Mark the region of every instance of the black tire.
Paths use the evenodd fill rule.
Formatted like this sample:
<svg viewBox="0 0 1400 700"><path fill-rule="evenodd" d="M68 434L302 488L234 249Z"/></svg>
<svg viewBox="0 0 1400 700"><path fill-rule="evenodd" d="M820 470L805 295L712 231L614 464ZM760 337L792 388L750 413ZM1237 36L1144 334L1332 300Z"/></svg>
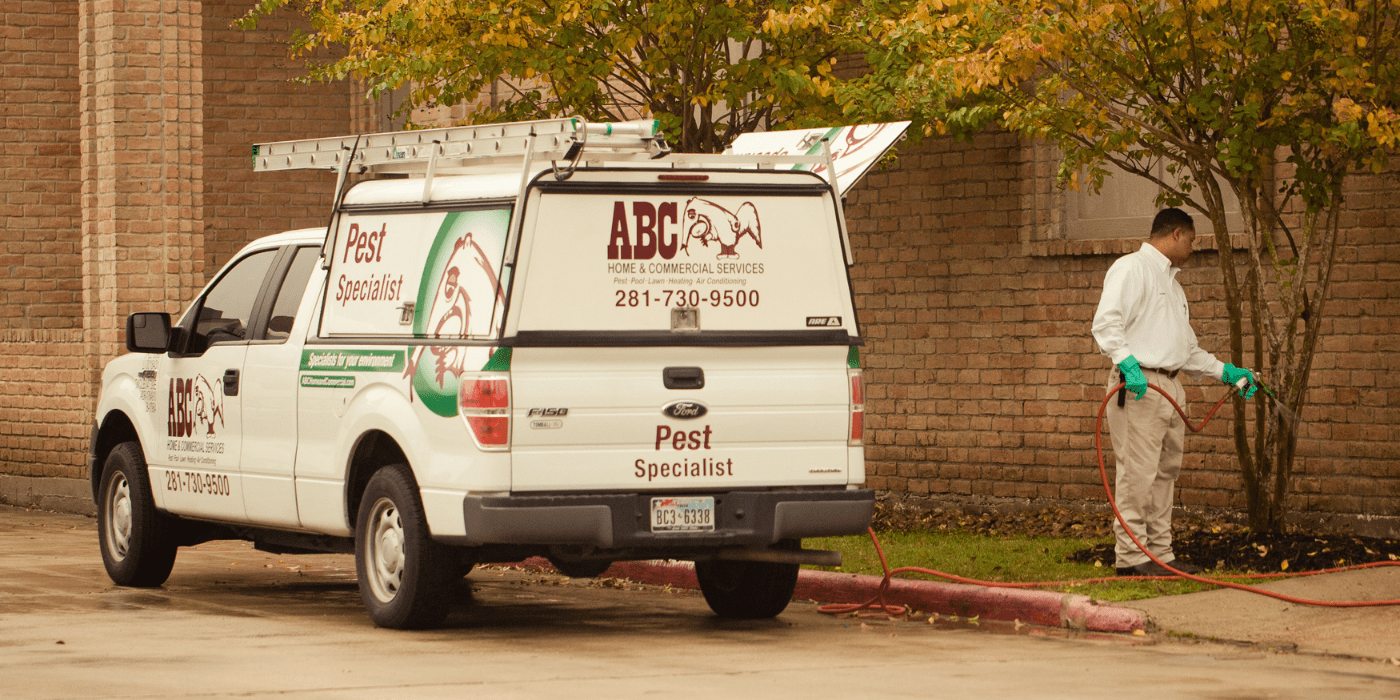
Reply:
<svg viewBox="0 0 1400 700"><path fill-rule="evenodd" d="M561 574L570 578L594 578L606 572L613 562L605 560L578 560L572 561L549 558L551 565Z"/></svg>
<svg viewBox="0 0 1400 700"><path fill-rule="evenodd" d="M377 626L395 629L420 629L438 625L449 611L451 584L460 568L461 555L431 539L416 483L406 465L392 465L381 469L371 477L362 498L357 519L356 538L356 569L361 596L372 620Z"/></svg>
<svg viewBox="0 0 1400 700"><path fill-rule="evenodd" d="M781 613L791 600L796 587L799 565L768 562L715 560L695 562L695 569L699 585L706 602L719 617L738 619L752 619L771 618Z"/></svg>
<svg viewBox="0 0 1400 700"><path fill-rule="evenodd" d="M125 442L116 446L105 460L98 495L98 524L99 544L105 569L112 581L118 585L134 587L158 587L167 580L172 570L178 547L170 517L155 508L144 455L137 442Z"/></svg>
<svg viewBox="0 0 1400 700"><path fill-rule="evenodd" d="M470 574L477 564L475 553L467 550L459 552L454 552L457 556L451 560L453 563L449 577L453 580L463 578Z"/></svg>

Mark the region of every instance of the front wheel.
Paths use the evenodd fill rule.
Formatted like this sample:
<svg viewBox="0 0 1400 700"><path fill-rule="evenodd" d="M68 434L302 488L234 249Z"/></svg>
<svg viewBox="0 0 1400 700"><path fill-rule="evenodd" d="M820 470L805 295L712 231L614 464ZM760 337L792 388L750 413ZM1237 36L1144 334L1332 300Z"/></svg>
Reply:
<svg viewBox="0 0 1400 700"><path fill-rule="evenodd" d="M447 614L450 604L448 593L455 574L461 570L461 559L431 538L416 485L406 465L393 465L380 470L371 477L361 501L356 528L356 569L361 597L374 623L381 627L397 629L418 629L437 625Z"/></svg>
<svg viewBox="0 0 1400 700"><path fill-rule="evenodd" d="M98 529L100 548L104 566L112 581L118 585L136 587L158 587L166 581L171 573L178 548L170 526L170 518L155 508L144 456L137 442L125 442L116 446L105 460L98 498Z"/></svg>
<svg viewBox="0 0 1400 700"><path fill-rule="evenodd" d="M702 594L713 611L721 617L740 619L771 618L781 613L787 606L795 591L799 569L799 565L768 562L715 560L695 562L695 571Z"/></svg>

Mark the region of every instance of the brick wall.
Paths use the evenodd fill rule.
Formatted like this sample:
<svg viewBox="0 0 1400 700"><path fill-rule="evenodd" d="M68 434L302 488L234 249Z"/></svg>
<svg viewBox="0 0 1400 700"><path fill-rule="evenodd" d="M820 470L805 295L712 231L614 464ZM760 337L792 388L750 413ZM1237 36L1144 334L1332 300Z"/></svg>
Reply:
<svg viewBox="0 0 1400 700"><path fill-rule="evenodd" d="M15 3L0 0L0 85L6 89L0 135L0 268L0 475L79 477L102 362L120 350L122 318L137 306L178 312L217 267L249 240L284 229L324 225L335 177L327 171L253 175L250 144L382 129L388 106L365 102L362 89L295 82L302 69L285 57L290 21L265 19L260 32L246 33L228 27L248 6L243 0ZM1092 420L1109 362L1097 353L1087 331L1104 273L1116 256L1137 249L1141 238L1068 245L1025 233L1055 217L1045 209L1050 171L1042 154L1007 135L983 135L970 144L940 139L902 148L898 162L853 191L847 211L856 252L855 284L866 337L870 485L878 488L947 496L1092 501L1102 498L1092 452ZM1400 514L1400 337L1400 216L1394 179L1367 175L1353 181L1346 228L1300 449L1295 507L1317 513ZM1180 500L1188 505L1242 507L1227 419L1190 440ZM1182 274L1203 346L1223 357L1226 339L1215 252L1201 251ZM1189 384L1188 396L1199 412L1224 389L1211 381Z"/></svg>
<svg viewBox="0 0 1400 700"><path fill-rule="evenodd" d="M91 393L83 331L78 93L78 5L68 2L0 2L0 87L4 94L0 125L0 472L27 475L45 474L79 476L84 465L73 438L86 421L84 406Z"/></svg>
<svg viewBox="0 0 1400 700"><path fill-rule="evenodd" d="M253 177L250 146L256 142L348 133L349 119L344 85L303 85L292 81L302 70L285 59L289 22L271 20L258 32L240 32L228 26L248 5L232 1L136 0L116 4L87 0L77 3L1 2L0 86L5 88L4 121L0 126L0 209L5 215L0 231L0 427L0 475L85 478L85 455L102 365L121 352L124 318L132 310L164 310L178 315L213 270L250 239L289 228L324 225L335 176L315 171Z"/></svg>
<svg viewBox="0 0 1400 700"><path fill-rule="evenodd" d="M0 474L77 478L86 477L86 450L90 427L91 403L95 398L96 388L90 380L88 349L81 329L40 330L0 329Z"/></svg>
<svg viewBox="0 0 1400 700"><path fill-rule="evenodd" d="M183 0L131 0L122 4L85 0L80 5L80 78L83 263L85 322L95 369L123 351L124 317L133 310L178 311L203 283L196 256L203 246L202 159L202 126L200 4Z"/></svg>
<svg viewBox="0 0 1400 700"><path fill-rule="evenodd" d="M1102 500L1092 441L1094 418L1110 366L1094 345L1089 330L1105 272L1116 256L1138 249L1147 232L1127 232L1134 239L1050 246L1028 242L1022 232L1045 217L1034 195L1046 175L1030 149L1008 135L982 135L970 144L941 138L902 148L897 166L875 173L852 193L847 208L857 263L853 274L867 345L862 351L869 390L867 455L870 484L876 488L952 497ZM1400 213L1395 207L1395 179L1360 175L1353 182L1333 290L1299 449L1294 507L1303 512L1400 516L1400 380L1393 371L1400 363ZM1178 498L1187 506L1244 507L1227 417L1211 424L1202 435L1190 437ZM1181 275L1202 347L1228 360L1228 338L1216 252L1197 251ZM1186 382L1196 419L1225 391L1216 381Z"/></svg>
<svg viewBox="0 0 1400 700"><path fill-rule="evenodd" d="M251 145L260 143L351 134L350 96L346 84L302 84L295 79L306 75L301 62L289 60L286 42L294 28L294 21L280 16L261 20L257 31L247 32L229 27L231 22L244 14L253 4L242 0L212 0L204 3L204 149L205 167L204 270L212 276L237 250L258 237L291 229L326 226L335 180L334 172L294 171L255 174L252 170Z"/></svg>
<svg viewBox="0 0 1400 700"><path fill-rule="evenodd" d="M23 2L8 0L0 3L0 90L4 90L0 124L0 329L69 329L82 327L79 148L78 120L77 5L72 2Z"/></svg>
<svg viewBox="0 0 1400 700"><path fill-rule="evenodd" d="M1395 169L1385 175L1359 174L1349 182L1348 205L1342 221L1345 245L1338 250L1331 296L1327 301L1318 357L1314 363L1310 409L1303 413L1307 468L1296 481L1297 504L1310 509L1371 515L1400 515L1400 212Z"/></svg>

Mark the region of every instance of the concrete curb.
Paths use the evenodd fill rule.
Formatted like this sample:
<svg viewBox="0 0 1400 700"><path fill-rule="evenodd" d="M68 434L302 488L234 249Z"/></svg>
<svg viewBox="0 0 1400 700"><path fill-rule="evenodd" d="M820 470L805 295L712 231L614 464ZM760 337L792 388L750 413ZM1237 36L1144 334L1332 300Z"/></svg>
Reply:
<svg viewBox="0 0 1400 700"><path fill-rule="evenodd" d="M884 595L886 603L903 605L920 611L1004 621L1020 621L1039 625L1099 632L1129 633L1147 628L1147 618L1141 611L1099 603L1087 596L1035 590L999 588L913 579L895 578ZM795 598L834 603L864 603L877 595L882 578L877 576L838 573L803 569L799 574ZM693 589L699 587L691 562L631 561L614 563L603 576L627 579L641 583ZM525 564L548 567L548 562L539 558L531 558Z"/></svg>

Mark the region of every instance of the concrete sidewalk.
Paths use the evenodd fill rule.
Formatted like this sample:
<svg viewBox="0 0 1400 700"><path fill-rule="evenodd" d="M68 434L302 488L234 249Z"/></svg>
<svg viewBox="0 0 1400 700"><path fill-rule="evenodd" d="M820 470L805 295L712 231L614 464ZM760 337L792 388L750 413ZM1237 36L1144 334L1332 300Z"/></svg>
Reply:
<svg viewBox="0 0 1400 700"><path fill-rule="evenodd" d="M1121 603L1145 614L1156 628L1175 634L1213 640L1247 643L1284 651L1386 660L1400 666L1400 606L1337 608L1298 605L1247 592L1228 589L1217 589L1203 592ZM1392 566L1276 581L1257 586L1264 589L1300 598L1333 601L1400 600L1400 567Z"/></svg>

